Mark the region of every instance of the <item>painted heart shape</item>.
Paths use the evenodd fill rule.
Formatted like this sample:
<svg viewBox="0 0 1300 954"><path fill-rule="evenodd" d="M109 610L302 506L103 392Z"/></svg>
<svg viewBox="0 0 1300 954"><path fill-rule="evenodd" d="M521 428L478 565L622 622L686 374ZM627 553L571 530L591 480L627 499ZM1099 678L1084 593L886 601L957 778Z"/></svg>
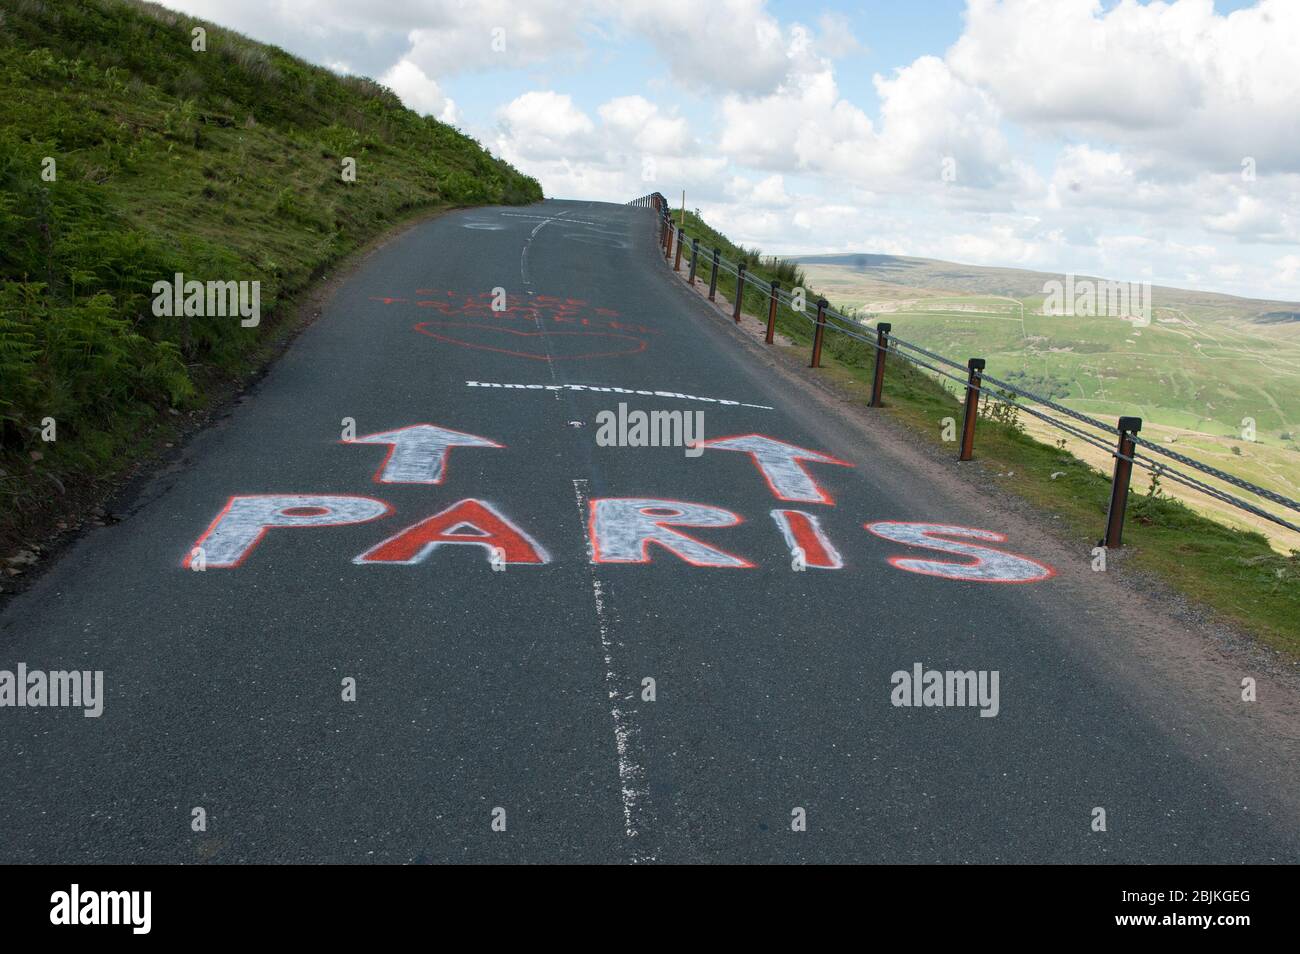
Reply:
<svg viewBox="0 0 1300 954"><path fill-rule="evenodd" d="M491 325L451 322L425 321L412 326L416 332L446 343L477 350L490 351L535 360L568 360L622 356L643 352L648 345L644 339L608 331L538 331L528 332ZM565 342L574 346L572 353L549 354L544 350L548 340L577 338L601 338L627 342L628 346L618 350L582 350L582 342ZM476 340L481 336L487 338L501 335L509 335L521 339L532 339L539 350L518 350ZM461 333L447 333L445 329L462 329ZM526 341L512 342L522 346ZM511 340L496 338L503 343ZM468 330L474 334L465 334L463 330Z"/></svg>

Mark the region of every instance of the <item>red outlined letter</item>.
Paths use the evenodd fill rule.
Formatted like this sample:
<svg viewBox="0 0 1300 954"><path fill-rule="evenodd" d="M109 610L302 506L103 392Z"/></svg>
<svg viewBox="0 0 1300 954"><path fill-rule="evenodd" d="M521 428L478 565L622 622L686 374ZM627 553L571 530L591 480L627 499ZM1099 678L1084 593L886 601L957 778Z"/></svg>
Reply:
<svg viewBox="0 0 1300 954"><path fill-rule="evenodd" d="M750 454L775 497L786 501L834 504L833 497L820 487L800 462L824 463L850 467L851 463L759 434L750 434L710 439L703 442L704 448L737 451Z"/></svg>
<svg viewBox="0 0 1300 954"><path fill-rule="evenodd" d="M501 448L502 445L481 437L429 424L418 424L364 436L342 443L390 445L390 450L372 480L379 483L440 484L446 475L446 461L451 447L478 447Z"/></svg>
<svg viewBox="0 0 1300 954"><path fill-rule="evenodd" d="M731 527L743 522L741 517L725 509L703 504L651 498L600 498L591 500L588 531L594 563L650 563L649 546L655 544L694 566L752 568L753 564L737 556L706 544L669 527Z"/></svg>
<svg viewBox="0 0 1300 954"><path fill-rule="evenodd" d="M352 561L357 564L387 563L408 565L423 562L428 555L441 545L475 545L485 547L490 557L499 547L505 564L544 564L550 562L547 552L529 536L486 502L468 497L381 542Z"/></svg>
<svg viewBox="0 0 1300 954"><path fill-rule="evenodd" d="M769 512L781 531L793 556L796 549L802 552L805 566L810 568L839 569L843 567L842 558L825 535L816 516L802 511L777 509Z"/></svg>
<svg viewBox="0 0 1300 954"><path fill-rule="evenodd" d="M268 529L280 527L319 527L363 523L391 513L392 507L383 501L367 497L347 495L252 495L230 497L226 505L191 548L203 548L206 568L238 567L260 542ZM181 565L189 567L192 557L188 553Z"/></svg>
<svg viewBox="0 0 1300 954"><path fill-rule="evenodd" d="M1001 543L1006 541L1006 536L996 532L953 525L883 521L864 525L872 534L892 541L971 558L973 562L958 563L889 556L888 562L897 568L916 573L958 580L999 583L1030 583L1049 579L1056 574L1051 567L1025 557L986 547L943 538L952 537L982 540Z"/></svg>

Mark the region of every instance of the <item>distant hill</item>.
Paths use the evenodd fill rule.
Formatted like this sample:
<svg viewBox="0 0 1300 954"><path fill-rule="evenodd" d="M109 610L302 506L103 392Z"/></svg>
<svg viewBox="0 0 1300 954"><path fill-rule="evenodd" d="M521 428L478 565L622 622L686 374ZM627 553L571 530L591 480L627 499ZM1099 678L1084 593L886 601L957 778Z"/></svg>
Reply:
<svg viewBox="0 0 1300 954"><path fill-rule="evenodd" d="M1144 438L1177 445L1182 451L1223 470L1293 498L1300 497L1300 309L1295 303L1257 300L1157 286L1151 289L1149 321L1118 315L1065 314L1045 305L1044 283L1062 282L1065 276L1022 269L979 267L929 259L873 254L808 255L793 259L810 285L840 308L891 322L894 335L958 360L985 357L989 374L1090 415L1113 420L1122 414L1142 417ZM1259 530L1281 547L1300 547L1300 537L1193 493L1187 502L1230 524ZM1055 442L1062 434L1027 416L1025 424L1041 440ZM1086 459L1095 449L1076 440L1072 449ZM1092 462L1104 469L1107 463L1104 452Z"/></svg>
<svg viewBox="0 0 1300 954"><path fill-rule="evenodd" d="M1045 282L1062 281L1062 274L1021 269L965 265L933 259L864 253L791 256L790 261L807 266L834 266L856 272L864 279L897 286L933 295L954 294L1005 296L1025 300L1027 306L1041 302ZM1196 317L1211 320L1231 319L1265 325L1300 324L1300 303L1244 298L1219 293L1195 291L1164 286L1152 286L1152 296L1156 305L1191 311ZM1077 279L1104 280L1095 276L1077 275Z"/></svg>

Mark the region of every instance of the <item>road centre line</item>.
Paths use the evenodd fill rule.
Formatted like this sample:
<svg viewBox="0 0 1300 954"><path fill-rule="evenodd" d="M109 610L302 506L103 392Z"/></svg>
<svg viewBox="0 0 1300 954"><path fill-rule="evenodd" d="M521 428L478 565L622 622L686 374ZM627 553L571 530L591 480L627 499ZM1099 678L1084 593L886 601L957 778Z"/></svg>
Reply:
<svg viewBox="0 0 1300 954"><path fill-rule="evenodd" d="M530 233L521 250L521 278L526 289L530 289L531 283L528 274L528 254L531 243L538 233L548 224L559 219L567 213L561 212L555 216L544 218Z"/></svg>
<svg viewBox="0 0 1300 954"><path fill-rule="evenodd" d="M562 212L552 217L503 212L499 214L505 217L513 217L537 220L538 219L543 219L547 222L554 221L567 213ZM584 220L565 218L564 222L568 223L601 227L608 227L609 223L605 223L591 222Z"/></svg>
<svg viewBox="0 0 1300 954"><path fill-rule="evenodd" d="M648 794L645 768L632 757L636 730L628 714L620 704L620 698L627 700L634 698L635 690L624 692L614 666L613 651L615 646L601 582L596 576L591 558L594 551L588 539L589 569L593 592L593 598L604 661L606 688L613 722L619 780L626 835L631 839L639 838L640 804ZM573 486L580 521L585 527L589 510L587 479L573 479ZM656 860L641 845L632 841L633 860L639 862Z"/></svg>

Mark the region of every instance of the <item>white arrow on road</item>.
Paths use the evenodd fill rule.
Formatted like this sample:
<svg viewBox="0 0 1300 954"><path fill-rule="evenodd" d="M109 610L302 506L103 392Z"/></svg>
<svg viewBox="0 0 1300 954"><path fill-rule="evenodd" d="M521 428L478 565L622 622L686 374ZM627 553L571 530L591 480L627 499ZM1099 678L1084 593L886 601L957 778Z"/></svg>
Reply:
<svg viewBox="0 0 1300 954"><path fill-rule="evenodd" d="M834 504L833 498L817 484L800 462L824 463L852 467L852 464L819 452L810 450L759 434L750 434L711 439L703 442L704 448L736 451L750 454L775 497L779 500Z"/></svg>
<svg viewBox="0 0 1300 954"><path fill-rule="evenodd" d="M446 461L451 447L477 447L500 448L504 446L485 438L429 424L418 424L397 429L363 436L343 443L390 445L390 451L374 477L376 483L440 484L446 475Z"/></svg>

